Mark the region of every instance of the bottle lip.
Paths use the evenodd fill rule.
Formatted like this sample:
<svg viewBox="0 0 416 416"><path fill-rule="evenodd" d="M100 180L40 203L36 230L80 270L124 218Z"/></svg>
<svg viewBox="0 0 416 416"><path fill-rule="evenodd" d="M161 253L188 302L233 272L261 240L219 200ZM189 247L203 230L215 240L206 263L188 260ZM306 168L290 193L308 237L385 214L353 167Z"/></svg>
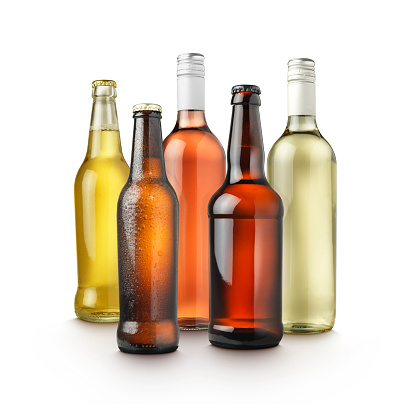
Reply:
<svg viewBox="0 0 416 416"><path fill-rule="evenodd" d="M312 59L306 58L295 58L288 61L288 73L287 78L288 82L294 81L299 82L305 82L314 83L316 78L315 71L315 63Z"/></svg>
<svg viewBox="0 0 416 416"><path fill-rule="evenodd" d="M147 103L142 103L134 105L132 109L133 113L135 112L142 111L150 111L155 112L162 113L162 108L161 106L157 104Z"/></svg>
<svg viewBox="0 0 416 416"><path fill-rule="evenodd" d="M260 95L261 93L260 87L250 84L240 84L232 87L231 92L233 95L237 93L246 92L254 93Z"/></svg>
<svg viewBox="0 0 416 416"><path fill-rule="evenodd" d="M203 54L197 53L184 53L177 56L177 77L184 76L188 76L205 77L205 69L204 62L205 58Z"/></svg>
<svg viewBox="0 0 416 416"><path fill-rule="evenodd" d="M92 82L92 88L99 86L111 86L117 88L117 85L115 81L111 80L96 80Z"/></svg>

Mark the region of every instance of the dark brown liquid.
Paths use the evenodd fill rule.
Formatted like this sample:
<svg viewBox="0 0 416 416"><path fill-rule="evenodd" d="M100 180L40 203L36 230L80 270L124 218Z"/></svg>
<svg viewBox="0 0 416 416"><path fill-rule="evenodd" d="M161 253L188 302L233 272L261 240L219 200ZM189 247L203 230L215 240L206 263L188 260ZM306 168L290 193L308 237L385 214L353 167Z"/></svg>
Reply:
<svg viewBox="0 0 416 416"><path fill-rule="evenodd" d="M280 197L272 190L264 176L264 155L261 132L259 112L260 99L257 94L248 92L234 93L232 104L234 104L229 146L228 151L228 170L226 179L222 187L212 197L208 209L210 220L210 312L209 339L212 344L220 347L241 349L262 348L276 346L283 336L282 313L281 268L282 226L283 206Z"/></svg>
<svg viewBox="0 0 416 416"><path fill-rule="evenodd" d="M118 345L121 351L132 353L161 353L174 351L178 348L179 329L177 319L177 262L178 240L178 204L175 192L167 180L164 167L160 120L160 114L155 112L139 112L134 114L135 120L135 129L131 169L128 181L120 195L118 206L118 246L119 268L120 318L117 333Z"/></svg>

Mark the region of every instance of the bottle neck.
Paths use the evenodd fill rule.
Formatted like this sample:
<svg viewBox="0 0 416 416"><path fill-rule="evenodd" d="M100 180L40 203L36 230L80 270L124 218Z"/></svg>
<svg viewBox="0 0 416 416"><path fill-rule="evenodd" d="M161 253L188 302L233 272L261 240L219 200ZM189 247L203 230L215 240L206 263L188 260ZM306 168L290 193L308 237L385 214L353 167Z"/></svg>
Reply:
<svg viewBox="0 0 416 416"><path fill-rule="evenodd" d="M205 117L205 112L202 110L182 110L178 111L177 118L177 129L200 129L204 127L207 127L207 123Z"/></svg>
<svg viewBox="0 0 416 416"><path fill-rule="evenodd" d="M182 76L184 75L178 77L177 82L177 111L188 110L196 110L205 111L205 80L203 77L195 76Z"/></svg>
<svg viewBox="0 0 416 416"><path fill-rule="evenodd" d="M93 95L93 103L90 126L90 130L119 130L118 120L116 108L115 97L113 96L102 96L98 97Z"/></svg>
<svg viewBox="0 0 416 416"><path fill-rule="evenodd" d="M114 156L118 156L122 153L117 114L115 101L115 97L97 97L93 95L93 102L90 126L90 131L87 152L87 157L92 158L100 156L110 157Z"/></svg>
<svg viewBox="0 0 416 416"><path fill-rule="evenodd" d="M315 84L310 82L301 82L289 81L288 84L288 116L316 116L316 93Z"/></svg>
<svg viewBox="0 0 416 416"><path fill-rule="evenodd" d="M137 181L145 179L166 179L163 150L161 126L160 118L161 119L160 113L149 111L145 111L134 114L134 123L133 144L130 177L131 181Z"/></svg>
<svg viewBox="0 0 416 416"><path fill-rule="evenodd" d="M242 181L265 180L264 167L264 153L260 119L259 105L251 104L240 104L233 106L232 118L229 143L227 154L228 165L227 178L229 183L232 184Z"/></svg>
<svg viewBox="0 0 416 416"><path fill-rule="evenodd" d="M287 132L300 132L298 133L307 132L319 132L316 122L316 117L311 115L303 115L299 116L297 115L293 115L288 117L288 121L286 129Z"/></svg>

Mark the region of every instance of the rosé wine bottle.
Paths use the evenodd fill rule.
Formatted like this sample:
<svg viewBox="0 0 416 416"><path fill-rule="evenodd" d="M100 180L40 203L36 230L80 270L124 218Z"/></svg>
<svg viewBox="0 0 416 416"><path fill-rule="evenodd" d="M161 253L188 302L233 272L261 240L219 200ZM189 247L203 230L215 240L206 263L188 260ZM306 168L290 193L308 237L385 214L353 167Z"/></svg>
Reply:
<svg viewBox="0 0 416 416"><path fill-rule="evenodd" d="M209 238L207 208L211 196L223 183L225 176L225 155L222 145L210 130L205 119L205 81L204 56L195 52L178 55L177 79L178 93L177 97L178 109L177 122L172 132L164 141L165 164L167 176L177 195L179 202L179 241L178 264L178 320L180 328L190 330L207 329L209 320Z"/></svg>

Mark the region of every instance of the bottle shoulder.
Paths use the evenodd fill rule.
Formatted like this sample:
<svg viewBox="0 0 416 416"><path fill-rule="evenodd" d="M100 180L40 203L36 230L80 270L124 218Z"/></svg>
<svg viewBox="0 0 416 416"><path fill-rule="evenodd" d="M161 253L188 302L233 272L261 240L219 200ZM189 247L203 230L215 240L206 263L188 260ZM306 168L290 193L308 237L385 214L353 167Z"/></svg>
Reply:
<svg viewBox="0 0 416 416"><path fill-rule="evenodd" d="M283 215L283 204L280 196L267 184L245 183L243 184L224 184L212 197L208 206L208 214L210 217L227 218L266 218L281 219Z"/></svg>
<svg viewBox="0 0 416 416"><path fill-rule="evenodd" d="M271 149L268 156L268 163L272 163L280 161L283 159L294 159L298 158L302 159L306 158L315 159L330 160L336 163L336 156L329 142L318 132L318 134L307 132L302 133L292 132L285 132L274 144Z"/></svg>
<svg viewBox="0 0 416 416"><path fill-rule="evenodd" d="M148 203L157 205L172 202L176 207L178 203L176 194L173 188L167 179L145 179L138 181L133 181L129 178L121 191L119 199L119 204L127 201L131 203L132 201Z"/></svg>
<svg viewBox="0 0 416 416"><path fill-rule="evenodd" d="M225 158L225 153L222 145L219 140L209 129L205 130L194 128L187 128L178 130L174 129L165 139L163 143L165 153L168 157L183 153L194 152L203 153L207 151L221 155Z"/></svg>
<svg viewBox="0 0 416 416"><path fill-rule="evenodd" d="M97 156L93 158L86 156L79 169L78 172L81 172L85 170L100 170L104 168L118 168L122 170L126 170L129 171L129 167L127 163L122 154L118 154L118 155L110 157L103 157Z"/></svg>
<svg viewBox="0 0 416 416"><path fill-rule="evenodd" d="M125 183L129 175L129 167L127 163L124 159L123 154L117 157L105 158L97 157L90 159L86 157L78 170L75 180L75 185L80 184L85 181L91 179L102 181L108 181L121 180Z"/></svg>

